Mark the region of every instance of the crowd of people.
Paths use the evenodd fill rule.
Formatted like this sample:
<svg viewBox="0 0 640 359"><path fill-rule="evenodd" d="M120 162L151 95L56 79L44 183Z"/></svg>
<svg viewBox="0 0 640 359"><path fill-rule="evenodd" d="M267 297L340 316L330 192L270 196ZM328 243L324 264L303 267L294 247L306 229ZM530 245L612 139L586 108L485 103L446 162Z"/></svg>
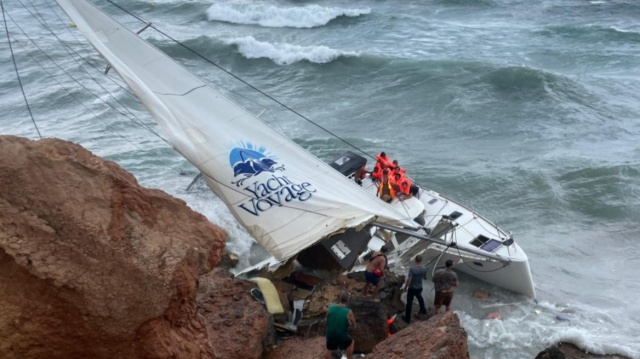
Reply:
<svg viewBox="0 0 640 359"><path fill-rule="evenodd" d="M391 160L384 151L376 155L376 162L372 171L368 172L365 165L355 173L355 180L359 185L369 172L371 179L378 185L378 197L387 202L391 202L396 197L403 199L418 194L418 187L414 185L411 180L406 174L405 170L399 164L397 160Z"/></svg>
<svg viewBox="0 0 640 359"><path fill-rule="evenodd" d="M339 303L330 305L327 312L326 323L326 350L325 358L329 359L336 350L345 350L347 358L352 358L354 347L353 338L349 335L349 330L355 328L356 324L354 313L347 307L350 297L349 293L343 292L339 299ZM419 306L419 314L426 315L427 309L422 295L423 287L423 282L428 276L428 267L422 264L423 255L416 255L414 264L409 268L404 290L407 294L405 311L401 318L407 323L411 322L412 307L414 299L417 299ZM432 277L435 292L434 299L435 315L440 314L441 307L445 306L445 311L451 311L451 303L455 289L459 284L457 276L453 269L453 261L449 259L445 263L445 268L439 269ZM365 287L362 289L366 297L369 293L369 288L373 289L370 298L378 302L376 296L381 284L380 280L383 275L387 262L386 256L388 249L384 244L379 251L374 252L365 271ZM387 328L393 323L394 318L388 317L387 322Z"/></svg>

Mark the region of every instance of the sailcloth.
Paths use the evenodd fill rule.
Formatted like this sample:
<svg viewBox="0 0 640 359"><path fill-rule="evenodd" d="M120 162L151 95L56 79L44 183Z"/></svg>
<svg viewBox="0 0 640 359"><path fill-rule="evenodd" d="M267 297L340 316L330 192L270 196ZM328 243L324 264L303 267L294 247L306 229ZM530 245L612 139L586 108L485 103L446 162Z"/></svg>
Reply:
<svg viewBox="0 0 640 359"><path fill-rule="evenodd" d="M322 239L349 228L360 226L374 219L408 227L416 227L410 215L394 208L367 192L335 170L275 130L191 73L162 52L117 22L93 5L83 0L56 0L83 34L136 94L163 130L172 146L204 175L210 188L224 201L236 218L260 244L278 259L286 259Z"/></svg>

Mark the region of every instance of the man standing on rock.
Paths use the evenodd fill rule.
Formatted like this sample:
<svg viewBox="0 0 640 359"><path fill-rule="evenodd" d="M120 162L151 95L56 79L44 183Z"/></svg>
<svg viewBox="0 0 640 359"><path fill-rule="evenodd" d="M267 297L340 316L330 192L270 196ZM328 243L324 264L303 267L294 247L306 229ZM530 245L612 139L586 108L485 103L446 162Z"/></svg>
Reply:
<svg viewBox="0 0 640 359"><path fill-rule="evenodd" d="M450 306L453 296L454 288L458 286L458 279L456 274L453 270L453 260L447 260L445 264L447 267L436 272L432 279L433 280L436 294L434 299L435 315L439 314L440 307L444 304L446 307L446 311L450 311Z"/></svg>
<svg viewBox="0 0 640 359"><path fill-rule="evenodd" d="M379 284L381 278L384 274L384 269L387 263L387 259L386 254L388 252L388 248L386 245L382 245L379 252L375 252L371 258L365 270L365 285L363 289L364 296L367 296L370 285L374 287L370 298L374 301L379 301L377 298L377 294L380 288Z"/></svg>
<svg viewBox="0 0 640 359"><path fill-rule="evenodd" d="M425 315L427 313L422 293L423 288L422 283L423 279L427 279L428 267L421 265L422 259L422 255L417 255L415 258L415 266L410 267L404 289L407 294L405 314L402 319L407 323L410 323L411 319L412 306L414 297L417 298L420 309L419 313Z"/></svg>
<svg viewBox="0 0 640 359"><path fill-rule="evenodd" d="M325 359L331 359L332 352L339 349L346 350L347 359L352 358L354 347L354 342L349 333L349 326L355 328L356 324L354 314L347 306L350 296L348 292L343 292L340 297L340 303L329 305L326 320L326 350Z"/></svg>

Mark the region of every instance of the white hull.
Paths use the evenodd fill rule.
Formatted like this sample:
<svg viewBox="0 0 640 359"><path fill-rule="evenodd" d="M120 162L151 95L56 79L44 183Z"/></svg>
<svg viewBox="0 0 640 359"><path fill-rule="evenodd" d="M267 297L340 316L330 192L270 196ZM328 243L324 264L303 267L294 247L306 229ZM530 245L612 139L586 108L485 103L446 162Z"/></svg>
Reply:
<svg viewBox="0 0 640 359"><path fill-rule="evenodd" d="M398 261L409 262L416 254L422 254L424 258L423 263L433 262L431 266L443 267L446 260L451 259L456 263L455 269L497 286L535 298L535 291L527 256L517 243L513 242L510 234L500 229L496 225L464 206L433 191L420 188L419 199L424 204L426 212L423 216L426 227L439 244L414 237L405 238L401 235L386 236L393 250L388 257L390 262ZM369 244L369 248L376 251L384 242L382 231L377 231ZM375 190L375 184L366 178L362 185L371 191ZM454 227L446 227L447 223L454 223ZM449 220L442 220L444 215Z"/></svg>

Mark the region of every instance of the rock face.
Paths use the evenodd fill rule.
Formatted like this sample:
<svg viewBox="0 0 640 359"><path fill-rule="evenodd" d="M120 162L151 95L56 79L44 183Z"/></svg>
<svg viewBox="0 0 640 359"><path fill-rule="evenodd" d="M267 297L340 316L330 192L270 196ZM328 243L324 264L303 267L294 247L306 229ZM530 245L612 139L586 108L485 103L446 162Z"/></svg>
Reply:
<svg viewBox="0 0 640 359"><path fill-rule="evenodd" d="M326 342L324 337L317 337L310 339L304 339L295 337L287 340L266 354L265 359L316 359L323 358L326 351Z"/></svg>
<svg viewBox="0 0 640 359"><path fill-rule="evenodd" d="M183 201L173 198L161 191L141 188L133 176L114 163L100 159L78 145L55 139L45 139L36 142L11 136L0 136L0 293L0 358L258 358L255 354L247 354L267 338L268 317L260 305L231 310L222 300L251 302L247 289L229 279L215 279L215 274L208 274L219 261L223 253L225 233L208 222L205 217L189 209ZM232 354L213 339L231 333L224 321L249 323L256 328L247 332L257 343L241 342L245 350ZM247 310L254 310L254 318L247 319ZM219 286L218 292L211 292L209 286ZM196 293L203 304L200 309L196 301ZM220 294L222 299L210 299Z"/></svg>
<svg viewBox="0 0 640 359"><path fill-rule="evenodd" d="M373 352L365 357L369 359L419 359L423 358L438 359L458 359L469 358L467 342L467 333L461 326L458 316L450 311L442 315L435 316L427 320L414 323L375 346Z"/></svg>
<svg viewBox="0 0 640 359"><path fill-rule="evenodd" d="M209 340L212 346L216 358L258 359L262 357L263 349L271 348L275 341L275 332L273 328L273 317L265 310L263 305L256 301L250 296L249 291L256 286L254 283L236 279L226 270L222 268L216 268L212 272L200 277L197 294L198 313L204 320L211 333Z"/></svg>

